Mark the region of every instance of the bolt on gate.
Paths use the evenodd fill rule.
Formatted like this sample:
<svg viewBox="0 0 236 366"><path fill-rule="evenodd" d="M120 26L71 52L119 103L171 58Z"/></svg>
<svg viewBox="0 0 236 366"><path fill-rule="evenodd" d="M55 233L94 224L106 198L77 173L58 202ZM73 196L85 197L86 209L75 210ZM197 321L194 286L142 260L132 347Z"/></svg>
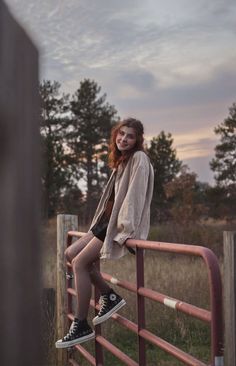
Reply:
<svg viewBox="0 0 236 366"><path fill-rule="evenodd" d="M102 273L103 278L111 283L126 289L137 294L137 313L138 325L133 322L118 314L113 314L112 319L138 335L138 346L139 364L103 337L101 333L101 325L95 326L95 358L85 348L80 345L76 345L75 347L91 365L103 366L103 347L109 351L124 363L129 366L146 366L145 341L149 342L163 350L182 362L186 365L193 366L207 366L206 364L157 336L145 329L145 309L144 298L148 298L173 309L189 315L209 324L211 328L211 362L210 366L223 366L223 320L222 297L222 289L220 271L218 261L215 255L210 249L200 246L159 242L132 239L128 239L126 243L126 247L136 249L136 274L137 282L136 284L125 281L121 281L106 273ZM210 294L210 311L195 306L170 297L152 290L144 287L144 250L151 250L165 252L176 253L201 257L204 261L207 269ZM67 289L68 303L68 308L67 315L70 322L73 320L72 297L76 295L75 291L72 287L71 264L67 261L68 273ZM86 233L75 231L69 231L67 235L67 246L71 245L73 237L79 238ZM99 308L98 304L99 294L95 287L95 299L91 301L90 305L95 308L95 315ZM79 366L75 360L70 356L68 362L74 366Z"/></svg>

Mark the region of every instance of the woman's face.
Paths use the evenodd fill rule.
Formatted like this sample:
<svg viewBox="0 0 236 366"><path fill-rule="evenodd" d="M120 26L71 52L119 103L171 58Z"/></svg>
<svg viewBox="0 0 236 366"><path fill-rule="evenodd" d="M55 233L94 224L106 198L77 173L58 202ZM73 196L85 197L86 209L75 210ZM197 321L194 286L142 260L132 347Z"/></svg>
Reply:
<svg viewBox="0 0 236 366"><path fill-rule="evenodd" d="M132 149L135 145L137 140L136 135L134 128L125 126L121 126L119 130L116 139L116 145L119 151L123 152Z"/></svg>

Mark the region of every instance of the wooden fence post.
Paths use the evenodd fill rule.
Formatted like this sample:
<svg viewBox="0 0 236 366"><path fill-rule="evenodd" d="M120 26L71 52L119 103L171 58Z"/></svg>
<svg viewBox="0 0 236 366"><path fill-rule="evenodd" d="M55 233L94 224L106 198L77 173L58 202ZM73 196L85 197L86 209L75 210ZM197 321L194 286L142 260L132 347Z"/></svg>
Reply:
<svg viewBox="0 0 236 366"><path fill-rule="evenodd" d="M41 256L40 239L40 135L40 115L38 85L38 51L27 33L13 16L4 2L0 0L0 141L0 221L1 243L0 268L0 364L11 366L31 366L42 365L40 358L42 353L40 349L42 336L40 328L40 299L41 292L40 269Z"/></svg>
<svg viewBox="0 0 236 366"><path fill-rule="evenodd" d="M71 230L78 230L78 217L75 215L67 215L61 214L57 216L57 339L58 339L65 335L68 329L68 319L66 314L67 304L66 281L66 274L65 276L66 268L66 262L64 254L65 250L67 246L67 232ZM57 366L65 366L67 359L67 354L66 350L57 349Z"/></svg>
<svg viewBox="0 0 236 366"><path fill-rule="evenodd" d="M225 231L224 234L224 288L224 308L225 330L225 366L236 366L236 301L236 237L236 231Z"/></svg>

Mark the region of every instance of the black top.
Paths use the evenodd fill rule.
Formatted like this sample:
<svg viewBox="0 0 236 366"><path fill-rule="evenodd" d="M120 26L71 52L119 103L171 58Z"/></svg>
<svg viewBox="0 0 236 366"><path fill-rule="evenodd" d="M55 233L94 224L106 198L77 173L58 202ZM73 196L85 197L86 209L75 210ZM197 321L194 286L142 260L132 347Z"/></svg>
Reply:
<svg viewBox="0 0 236 366"><path fill-rule="evenodd" d="M91 230L95 236L100 232L105 229L108 225L108 224L111 214L113 207L115 196L115 192L114 185L111 193L108 199L104 212L101 217L99 221L91 228Z"/></svg>

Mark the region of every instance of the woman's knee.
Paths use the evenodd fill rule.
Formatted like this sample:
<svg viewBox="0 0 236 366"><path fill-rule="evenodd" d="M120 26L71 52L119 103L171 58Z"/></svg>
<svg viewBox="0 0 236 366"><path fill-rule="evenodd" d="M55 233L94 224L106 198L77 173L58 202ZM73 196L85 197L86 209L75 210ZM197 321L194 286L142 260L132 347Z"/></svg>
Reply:
<svg viewBox="0 0 236 366"><path fill-rule="evenodd" d="M64 253L66 260L70 262L71 263L74 258L80 253L89 242L92 239L93 235L92 233L86 233L84 236L77 240L66 249Z"/></svg>
<svg viewBox="0 0 236 366"><path fill-rule="evenodd" d="M67 261L72 262L73 258L71 254L72 254L69 246L65 251L64 254Z"/></svg>

